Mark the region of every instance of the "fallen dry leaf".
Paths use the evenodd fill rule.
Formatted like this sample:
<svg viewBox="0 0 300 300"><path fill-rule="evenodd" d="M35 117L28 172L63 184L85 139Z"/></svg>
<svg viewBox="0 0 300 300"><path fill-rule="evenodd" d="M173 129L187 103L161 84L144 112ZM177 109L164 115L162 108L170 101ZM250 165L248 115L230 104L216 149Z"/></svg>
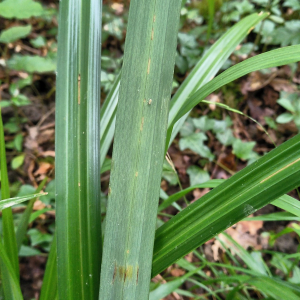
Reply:
<svg viewBox="0 0 300 300"><path fill-rule="evenodd" d="M263 221L241 221L236 224L235 228L229 227L225 232L231 236L235 241L245 249L249 247L258 250L262 249L262 246L257 235L257 231L263 227ZM236 248L234 244L229 241L224 235L220 234L218 237L231 251L232 254L235 254L239 252L238 248ZM212 246L213 256L215 261L219 260L219 250L223 250L223 247L220 241L216 240Z"/></svg>
<svg viewBox="0 0 300 300"><path fill-rule="evenodd" d="M178 268L173 268L170 273L171 273L172 276L177 277L183 276L186 272L182 269Z"/></svg>
<svg viewBox="0 0 300 300"><path fill-rule="evenodd" d="M35 176L40 175L44 175L46 174L54 168L55 167L51 164L46 162L40 162L39 167L34 173Z"/></svg>

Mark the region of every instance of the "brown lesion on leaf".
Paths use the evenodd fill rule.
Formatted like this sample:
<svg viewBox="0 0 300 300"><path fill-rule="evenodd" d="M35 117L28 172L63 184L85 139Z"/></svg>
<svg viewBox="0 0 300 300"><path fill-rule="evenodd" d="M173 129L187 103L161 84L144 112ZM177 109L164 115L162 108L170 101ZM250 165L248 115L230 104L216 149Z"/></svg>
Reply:
<svg viewBox="0 0 300 300"><path fill-rule="evenodd" d="M133 267L134 266L130 265L126 267L124 277L124 282L127 280L125 279L130 280L132 279L133 271Z"/></svg>
<svg viewBox="0 0 300 300"><path fill-rule="evenodd" d="M154 34L154 29L152 28L151 36L151 40L153 40Z"/></svg>
<svg viewBox="0 0 300 300"><path fill-rule="evenodd" d="M81 77L79 73L78 76L78 103L80 106L80 93L81 81Z"/></svg>
<svg viewBox="0 0 300 300"><path fill-rule="evenodd" d="M112 284L114 282L117 272L117 270L116 261L115 263L114 270Z"/></svg>
<svg viewBox="0 0 300 300"><path fill-rule="evenodd" d="M136 172L135 175L136 178L138 176L138 172Z"/></svg>
<svg viewBox="0 0 300 300"><path fill-rule="evenodd" d="M137 273L136 280L136 284L138 284L138 280L139 272L139 267L137 267Z"/></svg>
<svg viewBox="0 0 300 300"><path fill-rule="evenodd" d="M125 273L125 268L123 266L119 266L118 268L119 278L123 278Z"/></svg>
<svg viewBox="0 0 300 300"><path fill-rule="evenodd" d="M111 192L111 187L109 187L108 190L108 196L110 196Z"/></svg>
<svg viewBox="0 0 300 300"><path fill-rule="evenodd" d="M118 276L124 283L127 280L131 280L133 276L133 267L132 265L128 265L126 268L123 266L118 266L118 268L116 264L115 264L113 280L114 283L114 280L117 274L118 274Z"/></svg>
<svg viewBox="0 0 300 300"><path fill-rule="evenodd" d="M155 23L156 19L156 15L154 15L153 18L153 23Z"/></svg>

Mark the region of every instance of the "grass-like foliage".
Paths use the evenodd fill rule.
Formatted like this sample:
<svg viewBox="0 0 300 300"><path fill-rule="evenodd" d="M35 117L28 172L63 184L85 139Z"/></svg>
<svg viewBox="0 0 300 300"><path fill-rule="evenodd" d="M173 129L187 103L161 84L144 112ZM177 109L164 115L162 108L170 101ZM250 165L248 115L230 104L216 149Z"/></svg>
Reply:
<svg viewBox="0 0 300 300"><path fill-rule="evenodd" d="M170 102L181 4L181 0L131 0L122 70L106 100L100 114L101 36L101 23L102 1L94 0L61 0L60 7L58 49L56 112L56 235L50 251L40 299L81 300L148 300L161 299L177 289L184 280L192 281L191 276L199 276L208 296L213 295L216 299L220 299L216 293L204 285L212 283L202 270L205 265L216 271L214 264L203 261L203 266L195 266L184 261L182 257L234 224L271 202L289 213L275 218L300 218L299 203L285 194L300 185L300 134L294 137L225 181L209 181L201 185L196 185L171 196L158 206L164 158L169 147L193 107L214 91L236 79L256 70L284 65L300 61L300 45L287 46L255 56L233 66L213 79L233 51L257 24L268 17L268 13L254 13L243 19L221 36L198 62ZM0 117L1 210L3 223L2 236L0 243L0 265L4 300L23 300L19 279L18 255L28 224L35 198L43 195L41 191L45 182L41 183L35 194L24 197L10 198L5 149L3 125ZM237 245L240 257L245 262L246 268L237 263L233 266L228 265L222 266L232 274L232 278L221 277L216 280L239 283L227 295L227 299L241 299L234 296L248 286L259 289L263 296L278 299L300 299L300 289L296 284L276 278L266 266L258 268L253 257ZM197 187L213 187L212 191L180 212L155 231L155 227L158 213ZM150 279L175 262L188 271L184 276L156 289L150 293ZM100 173L111 168L111 174L105 227L101 224L100 197ZM15 233L11 206L32 198L24 214ZM113 137L114 143L111 165L105 158ZM211 19L214 14L214 1L209 1L209 13ZM209 20L206 41L210 38L213 23ZM4 40L12 39L10 31L0 37ZM246 274L241 277L237 276L238 272ZM11 2L7 0L0 4Z"/></svg>

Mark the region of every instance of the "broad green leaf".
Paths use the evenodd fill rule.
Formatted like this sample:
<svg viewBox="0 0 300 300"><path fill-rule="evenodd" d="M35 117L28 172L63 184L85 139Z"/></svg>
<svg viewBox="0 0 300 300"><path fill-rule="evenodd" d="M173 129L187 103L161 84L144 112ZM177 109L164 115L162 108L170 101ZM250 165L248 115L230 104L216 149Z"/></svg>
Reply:
<svg viewBox="0 0 300 300"><path fill-rule="evenodd" d="M10 43L22 38L26 37L31 31L32 28L31 25L26 25L28 26L18 26L12 27L6 30L3 30L0 35L0 42L5 43ZM1 8L1 2L0 4L0 10ZM1 15L1 11L0 13Z"/></svg>
<svg viewBox="0 0 300 300"><path fill-rule="evenodd" d="M205 132L206 131L210 130L214 128L215 120L207 118L209 117L207 116L203 116L197 119L193 119L193 123L196 128L200 129Z"/></svg>
<svg viewBox="0 0 300 300"><path fill-rule="evenodd" d="M230 82L247 74L251 72L272 67L279 66L287 64L294 62L300 61L300 45L295 45L274 50L255 56L235 65L222 73L218 76L207 83L201 88L184 101L181 106L177 111L177 115L175 115L170 119L169 123L170 125L168 129L168 138L172 137L171 136L172 128L176 122L178 120L190 111L192 108L203 100L210 94L219 88Z"/></svg>
<svg viewBox="0 0 300 300"><path fill-rule="evenodd" d="M164 156L165 137L167 126L168 109L172 86L176 47L177 34L180 14L181 0L148 1L144 0L131 0L126 38L117 114L108 203L106 218L99 299L115 299L148 300L151 271L151 262L155 230L157 209Z"/></svg>
<svg viewBox="0 0 300 300"><path fill-rule="evenodd" d="M20 154L22 155L19 155L13 158L11 162L11 167L13 170L17 169L22 166L23 163L25 158L25 154Z"/></svg>
<svg viewBox="0 0 300 300"><path fill-rule="evenodd" d="M40 252L39 250L28 246L22 245L19 251L19 257L25 257L39 255L41 254L41 250Z"/></svg>
<svg viewBox="0 0 300 300"><path fill-rule="evenodd" d="M298 0L285 0L284 4L283 5L283 6L292 8L294 11L299 10L300 10L300 4Z"/></svg>
<svg viewBox="0 0 300 300"><path fill-rule="evenodd" d="M277 101L278 105L279 104L287 110L292 111L290 112L295 112L295 108L294 107L289 99L282 98L278 100Z"/></svg>
<svg viewBox="0 0 300 300"><path fill-rule="evenodd" d="M294 118L294 116L292 114L288 113L284 113L280 115L276 118L276 122L282 124L287 123L293 120Z"/></svg>
<svg viewBox="0 0 300 300"><path fill-rule="evenodd" d="M180 150L190 149L191 150L203 157L211 160L215 157L214 156L210 151L210 150L203 142L208 139L207 138L205 134L201 132L197 132L187 136L180 139L179 144Z"/></svg>
<svg viewBox="0 0 300 300"><path fill-rule="evenodd" d="M246 160L250 158L251 156L252 150L256 143L254 142L244 142L239 139L235 139L232 145L233 149L233 154L234 154L239 158L243 160Z"/></svg>
<svg viewBox="0 0 300 300"><path fill-rule="evenodd" d="M28 230L27 234L29 235L31 241L31 245L34 246L40 245L44 243L48 243L52 241L53 237L52 235L47 233L43 233L39 230L35 228L31 228L33 229Z"/></svg>
<svg viewBox="0 0 300 300"><path fill-rule="evenodd" d="M189 175L190 179L190 185L194 186L195 185L207 182L208 180L209 182L210 177L208 172L202 169L197 166L190 166L187 170L187 174Z"/></svg>
<svg viewBox="0 0 300 300"><path fill-rule="evenodd" d="M30 42L35 48L39 48L45 46L46 46L46 39L42 36L38 36L37 38L33 39L30 40Z"/></svg>
<svg viewBox="0 0 300 300"><path fill-rule="evenodd" d="M157 230L154 248L152 271L153 276L160 272L180 258L238 221L253 213L258 209L275 200L282 195L300 185L300 159L299 155L300 139L299 134L270 152L252 164L245 168L205 195L172 218Z"/></svg>
<svg viewBox="0 0 300 300"><path fill-rule="evenodd" d="M94 0L65 0L60 2L58 45L58 59L56 101L56 158L55 163L56 175L55 179L57 242L58 278L58 296L60 300L86 299L93 300L98 299L102 245L100 199L100 134L99 123L101 91L100 87L101 61L101 29L102 1Z"/></svg>
<svg viewBox="0 0 300 300"><path fill-rule="evenodd" d="M30 73L36 72L39 73L52 72L56 70L56 63L53 59L45 57L36 56L22 55L15 55L7 61L7 64L8 68L13 69L19 71L24 71Z"/></svg>
<svg viewBox="0 0 300 300"><path fill-rule="evenodd" d="M36 17L40 16L44 14L44 10L42 6L39 2L31 0L5 0L0 3L0 15L5 18L11 19L12 18L23 19L27 19L31 17Z"/></svg>

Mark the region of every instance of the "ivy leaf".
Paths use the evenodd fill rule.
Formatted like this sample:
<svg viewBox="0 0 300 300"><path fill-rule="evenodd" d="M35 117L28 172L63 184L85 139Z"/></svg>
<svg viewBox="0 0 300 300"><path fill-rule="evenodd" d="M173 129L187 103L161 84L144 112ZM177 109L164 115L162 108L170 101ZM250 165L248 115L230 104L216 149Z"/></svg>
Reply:
<svg viewBox="0 0 300 300"><path fill-rule="evenodd" d="M36 2L32 0L6 0L0 3L0 15L5 18L12 19L10 18L23 19L27 19L31 17L35 17L43 15L45 11L40 3Z"/></svg>
<svg viewBox="0 0 300 300"><path fill-rule="evenodd" d="M295 108L294 107L289 99L282 98L278 100L277 103L279 104L287 110L292 111L290 112L295 112Z"/></svg>
<svg viewBox="0 0 300 300"><path fill-rule="evenodd" d="M239 158L243 160L246 160L252 157L252 150L256 143L254 142L244 142L239 139L235 139L232 145L233 149L233 154L234 154Z"/></svg>
<svg viewBox="0 0 300 300"><path fill-rule="evenodd" d="M292 8L294 12L295 11L300 10L300 2L297 0L286 0L283 5L283 6Z"/></svg>
<svg viewBox="0 0 300 300"><path fill-rule="evenodd" d="M28 26L18 26L12 27L8 29L2 31L0 37L0 42L5 43L11 43L17 40L25 37L30 33L32 28L31 25L26 25ZM1 6L1 2L0 4Z"/></svg>
<svg viewBox="0 0 300 300"><path fill-rule="evenodd" d="M203 143L207 138L205 134L201 132L197 132L199 133L194 133L188 136L184 137L180 139L179 144L180 150L183 150L189 148L189 149L205 158L209 158L207 159L212 160L214 159L214 155L211 153L209 148Z"/></svg>
<svg viewBox="0 0 300 300"><path fill-rule="evenodd" d="M21 155L14 157L11 162L11 166L13 170L18 169L23 164L25 156L26 155L22 154Z"/></svg>
<svg viewBox="0 0 300 300"><path fill-rule="evenodd" d="M284 113L280 115L279 115L276 120L276 122L282 124L287 123L293 120L294 118L294 116L292 114L288 113Z"/></svg>
<svg viewBox="0 0 300 300"><path fill-rule="evenodd" d="M202 130L202 131L206 131L210 130L214 128L215 121L213 119L209 119L207 116L203 116L197 119L193 119L193 123L195 127Z"/></svg>
<svg viewBox="0 0 300 300"><path fill-rule="evenodd" d="M52 72L56 70L56 64L54 60L46 57L35 56L23 55L24 56L18 55L14 55L12 58L7 61L7 64L8 68L13 69L19 71L24 71L30 73L37 72L39 73Z"/></svg>
<svg viewBox="0 0 300 300"><path fill-rule="evenodd" d="M220 143L226 146L232 145L235 139L230 128L227 128L223 131L225 132L217 132L216 136Z"/></svg>
<svg viewBox="0 0 300 300"><path fill-rule="evenodd" d="M187 174L189 175L190 179L190 185L192 186L194 185L203 183L209 180L210 180L209 172L205 171L197 166L192 166L187 169Z"/></svg>
<svg viewBox="0 0 300 300"><path fill-rule="evenodd" d="M272 44L281 44L282 47L290 45L295 45L300 43L300 38L299 34L300 28L300 21L298 20L293 20L289 21L286 21L284 27L280 27L274 30L273 35L273 39Z"/></svg>

